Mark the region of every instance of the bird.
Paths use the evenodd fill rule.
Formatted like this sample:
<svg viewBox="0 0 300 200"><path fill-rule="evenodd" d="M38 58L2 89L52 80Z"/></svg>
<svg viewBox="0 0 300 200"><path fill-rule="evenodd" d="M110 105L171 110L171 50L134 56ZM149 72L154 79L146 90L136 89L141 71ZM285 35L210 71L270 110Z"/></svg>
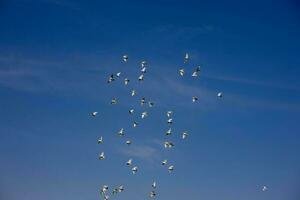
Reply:
<svg viewBox="0 0 300 200"><path fill-rule="evenodd" d="M164 143L164 147L167 148L172 148L174 145L174 143L167 141L165 142Z"/></svg>
<svg viewBox="0 0 300 200"><path fill-rule="evenodd" d="M162 165L166 165L168 161L166 159L162 161Z"/></svg>
<svg viewBox="0 0 300 200"><path fill-rule="evenodd" d="M167 111L167 117L170 118L173 113L173 111Z"/></svg>
<svg viewBox="0 0 300 200"><path fill-rule="evenodd" d="M101 152L99 156L100 161L101 160L105 159L105 157L104 152Z"/></svg>
<svg viewBox="0 0 300 200"><path fill-rule="evenodd" d="M139 122L134 121L133 124L134 129L136 126L137 128L138 123Z"/></svg>
<svg viewBox="0 0 300 200"><path fill-rule="evenodd" d="M138 79L139 81L143 81L144 79L144 74L141 74Z"/></svg>
<svg viewBox="0 0 300 200"><path fill-rule="evenodd" d="M264 192L268 190L267 186L263 186L262 189L263 193Z"/></svg>
<svg viewBox="0 0 300 200"><path fill-rule="evenodd" d="M141 117L142 119L148 116L148 114L145 110L143 113L142 111Z"/></svg>
<svg viewBox="0 0 300 200"><path fill-rule="evenodd" d="M103 137L101 136L98 140L98 144L102 144L103 142Z"/></svg>
<svg viewBox="0 0 300 200"><path fill-rule="evenodd" d="M148 103L149 107L153 107L154 106L154 102L149 101Z"/></svg>
<svg viewBox="0 0 300 200"><path fill-rule="evenodd" d="M184 59L184 63L188 63L189 59L189 54L187 53L185 53Z"/></svg>
<svg viewBox="0 0 300 200"><path fill-rule="evenodd" d="M127 140L126 143L128 145L130 145L132 142L129 140Z"/></svg>
<svg viewBox="0 0 300 200"><path fill-rule="evenodd" d="M130 159L126 162L126 166L127 164L128 166L132 165L132 159Z"/></svg>
<svg viewBox="0 0 300 200"><path fill-rule="evenodd" d="M141 64L141 66L142 68L147 66L147 62L146 61L142 61Z"/></svg>
<svg viewBox="0 0 300 200"><path fill-rule="evenodd" d="M99 112L93 112L92 111L91 116L95 117L98 113Z"/></svg>
<svg viewBox="0 0 300 200"><path fill-rule="evenodd" d="M135 174L137 173L138 169L138 167L136 166L132 168L132 173Z"/></svg>
<svg viewBox="0 0 300 200"><path fill-rule="evenodd" d="M142 106L143 105L147 102L146 101L144 97L142 97L140 102Z"/></svg>
<svg viewBox="0 0 300 200"><path fill-rule="evenodd" d="M127 85L129 85L127 84L131 81L127 78L124 79L124 84Z"/></svg>
<svg viewBox="0 0 300 200"><path fill-rule="evenodd" d="M110 83L114 81L115 79L113 74L111 74L107 82L108 83Z"/></svg>
<svg viewBox="0 0 300 200"><path fill-rule="evenodd" d="M111 101L112 106L113 105L117 103L117 99L115 98L114 97Z"/></svg>
<svg viewBox="0 0 300 200"><path fill-rule="evenodd" d="M137 91L133 90L132 89L131 96L135 96L136 92Z"/></svg>
<svg viewBox="0 0 300 200"><path fill-rule="evenodd" d="M171 135L172 131L170 127L166 132L166 135Z"/></svg>
<svg viewBox="0 0 300 200"><path fill-rule="evenodd" d="M146 73L146 67L142 67L141 70L142 75L144 73Z"/></svg>
<svg viewBox="0 0 300 200"><path fill-rule="evenodd" d="M121 73L122 72L119 72L115 74L117 75L115 76L120 77Z"/></svg>
<svg viewBox="0 0 300 200"><path fill-rule="evenodd" d="M171 118L170 117L167 121L167 122L170 126L173 122L173 119Z"/></svg>
<svg viewBox="0 0 300 200"><path fill-rule="evenodd" d="M114 188L112 192L112 194L117 194L119 192L118 189L119 188Z"/></svg>
<svg viewBox="0 0 300 200"><path fill-rule="evenodd" d="M187 132L183 132L182 135L182 139L186 139L188 135L188 133Z"/></svg>
<svg viewBox="0 0 300 200"><path fill-rule="evenodd" d="M129 112L129 114L133 114L134 113L134 109L130 109Z"/></svg>
<svg viewBox="0 0 300 200"><path fill-rule="evenodd" d="M218 98L222 98L223 97L223 93L221 92L220 91L217 95Z"/></svg>
<svg viewBox="0 0 300 200"><path fill-rule="evenodd" d="M156 184L155 180L152 184L152 188L155 189L156 188Z"/></svg>
<svg viewBox="0 0 300 200"><path fill-rule="evenodd" d="M179 72L180 75L183 76L184 76L185 70L184 69L180 69Z"/></svg>
<svg viewBox="0 0 300 200"><path fill-rule="evenodd" d="M119 136L124 136L125 132L124 134L124 129L122 127L118 133Z"/></svg>
<svg viewBox="0 0 300 200"><path fill-rule="evenodd" d="M118 192L123 192L124 190L124 186L122 185L118 187Z"/></svg>
<svg viewBox="0 0 300 200"><path fill-rule="evenodd" d="M128 60L128 55L124 54L126 55L122 55L124 56L122 57L124 62L127 62Z"/></svg>
<svg viewBox="0 0 300 200"><path fill-rule="evenodd" d="M105 195L106 191L107 193L108 187L109 186L105 185L103 186L102 187L100 190L101 195Z"/></svg>
<svg viewBox="0 0 300 200"><path fill-rule="evenodd" d="M108 195L104 195L104 200L109 200L109 196Z"/></svg>
<svg viewBox="0 0 300 200"><path fill-rule="evenodd" d="M149 196L152 198L154 198L156 195L155 191L151 191Z"/></svg>
<svg viewBox="0 0 300 200"><path fill-rule="evenodd" d="M197 66L195 70L192 74L192 77L197 77L199 75L200 71L200 66Z"/></svg>
<svg viewBox="0 0 300 200"><path fill-rule="evenodd" d="M168 171L171 173L174 169L174 166L172 165L168 167Z"/></svg>
<svg viewBox="0 0 300 200"><path fill-rule="evenodd" d="M198 102L198 97L194 96L192 97L192 101L194 104L197 100Z"/></svg>

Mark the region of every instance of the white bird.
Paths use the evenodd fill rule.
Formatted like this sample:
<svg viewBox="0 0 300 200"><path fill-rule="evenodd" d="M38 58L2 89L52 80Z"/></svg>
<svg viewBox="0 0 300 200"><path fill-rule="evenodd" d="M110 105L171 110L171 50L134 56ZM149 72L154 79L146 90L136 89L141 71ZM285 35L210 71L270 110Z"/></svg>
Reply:
<svg viewBox="0 0 300 200"><path fill-rule="evenodd" d="M187 52L184 57L184 63L188 63L189 59L189 54Z"/></svg>
<svg viewBox="0 0 300 200"><path fill-rule="evenodd" d="M112 194L117 194L119 192L118 188L114 188L112 192Z"/></svg>
<svg viewBox="0 0 300 200"><path fill-rule="evenodd" d="M100 190L101 195L105 195L106 191L107 193L108 187L109 186L105 185L103 186L102 187Z"/></svg>
<svg viewBox="0 0 300 200"><path fill-rule="evenodd" d="M182 135L182 139L186 139L188 135L188 133L187 132L183 132Z"/></svg>
<svg viewBox="0 0 300 200"><path fill-rule="evenodd" d="M103 142L103 137L101 136L98 140L98 144L102 144Z"/></svg>
<svg viewBox="0 0 300 200"><path fill-rule="evenodd" d="M173 119L171 118L167 120L167 122L170 126L173 122Z"/></svg>
<svg viewBox="0 0 300 200"><path fill-rule="evenodd" d="M142 68L147 66L147 62L146 61L142 61L141 64L141 66Z"/></svg>
<svg viewBox="0 0 300 200"><path fill-rule="evenodd" d="M109 196L108 195L104 195L103 199L105 200L109 200Z"/></svg>
<svg viewBox="0 0 300 200"><path fill-rule="evenodd" d="M108 83L110 83L114 81L115 79L113 74L111 74L107 82Z"/></svg>
<svg viewBox="0 0 300 200"><path fill-rule="evenodd" d="M131 96L133 96L137 93L135 92L137 91L133 90L132 89Z"/></svg>
<svg viewBox="0 0 300 200"><path fill-rule="evenodd" d="M168 171L171 173L174 169L174 166L172 165L168 167Z"/></svg>
<svg viewBox="0 0 300 200"><path fill-rule="evenodd" d="M185 69L180 69L179 72L180 75L183 76L184 76L185 71L183 70Z"/></svg>
<svg viewBox="0 0 300 200"><path fill-rule="evenodd" d="M195 70L192 74L192 77L197 77L199 75L200 71L200 66L197 66Z"/></svg>
<svg viewBox="0 0 300 200"><path fill-rule="evenodd" d="M164 147L167 148L172 148L174 145L174 143L167 141L165 142L164 143Z"/></svg>
<svg viewBox="0 0 300 200"><path fill-rule="evenodd" d="M170 118L173 113L173 111L167 111L167 117Z"/></svg>
<svg viewBox="0 0 300 200"><path fill-rule="evenodd" d="M154 188L155 190L156 186L156 182L154 181L152 184L152 188Z"/></svg>
<svg viewBox="0 0 300 200"><path fill-rule="evenodd" d="M132 165L132 159L130 159L126 162L126 166L127 164L128 166Z"/></svg>
<svg viewBox="0 0 300 200"><path fill-rule="evenodd" d="M115 74L117 75L115 76L120 77L121 73L122 72L119 72Z"/></svg>
<svg viewBox="0 0 300 200"><path fill-rule="evenodd" d="M117 103L117 99L115 98L114 97L111 101L112 106L113 105Z"/></svg>
<svg viewBox="0 0 300 200"><path fill-rule="evenodd" d="M134 113L134 109L130 109L129 112L129 114L133 114Z"/></svg>
<svg viewBox="0 0 300 200"><path fill-rule="evenodd" d="M118 187L118 192L123 192L124 190L124 186L122 185Z"/></svg>
<svg viewBox="0 0 300 200"><path fill-rule="evenodd" d="M166 165L168 161L166 159L162 161L162 165Z"/></svg>
<svg viewBox="0 0 300 200"><path fill-rule="evenodd" d="M193 103L197 101L198 99L198 97L194 96L193 95L192 100Z"/></svg>
<svg viewBox="0 0 300 200"><path fill-rule="evenodd" d="M148 114L145 110L143 113L142 111L141 117L142 119L148 116Z"/></svg>
<svg viewBox="0 0 300 200"><path fill-rule="evenodd" d="M131 81L127 78L124 79L124 84L126 85Z"/></svg>
<svg viewBox="0 0 300 200"><path fill-rule="evenodd" d="M122 127L118 133L119 136L124 136L125 132L124 134L124 129Z"/></svg>
<svg viewBox="0 0 300 200"><path fill-rule="evenodd" d="M138 79L139 81L143 81L144 79L144 74L141 74Z"/></svg>
<svg viewBox="0 0 300 200"><path fill-rule="evenodd" d="M128 55L124 54L126 55L123 55L123 61L126 62L128 61Z"/></svg>
<svg viewBox="0 0 300 200"><path fill-rule="evenodd" d="M154 106L154 102L150 102L150 100L148 103L149 107L153 107Z"/></svg>
<svg viewBox="0 0 300 200"><path fill-rule="evenodd" d="M138 169L138 167L136 166L132 168L132 173L135 174L137 173Z"/></svg>
<svg viewBox="0 0 300 200"><path fill-rule="evenodd" d="M156 195L155 191L151 191L149 196L152 198L154 198Z"/></svg>
<svg viewBox="0 0 300 200"><path fill-rule="evenodd" d="M222 98L223 97L223 93L221 92L220 91L217 95L218 98Z"/></svg>
<svg viewBox="0 0 300 200"><path fill-rule="evenodd" d="M97 112L93 112L90 114L94 117L99 113Z"/></svg>
<svg viewBox="0 0 300 200"><path fill-rule="evenodd" d="M143 105L147 102L146 101L144 97L142 97L140 102L142 106Z"/></svg>
<svg viewBox="0 0 300 200"><path fill-rule="evenodd" d="M172 131L170 127L166 132L166 135L171 135Z"/></svg>
<svg viewBox="0 0 300 200"><path fill-rule="evenodd" d="M130 145L132 142L129 140L127 140L126 143L128 145Z"/></svg>
<svg viewBox="0 0 300 200"><path fill-rule="evenodd" d="M267 186L263 186L262 189L263 193L264 192L268 190Z"/></svg>
<svg viewBox="0 0 300 200"><path fill-rule="evenodd" d="M105 159L105 157L104 152L101 152L99 156L100 161L101 160Z"/></svg>
<svg viewBox="0 0 300 200"><path fill-rule="evenodd" d="M146 67L142 67L141 72L142 73L146 73Z"/></svg>
<svg viewBox="0 0 300 200"><path fill-rule="evenodd" d="M136 126L137 128L138 123L139 122L134 121L133 124L134 129Z"/></svg>

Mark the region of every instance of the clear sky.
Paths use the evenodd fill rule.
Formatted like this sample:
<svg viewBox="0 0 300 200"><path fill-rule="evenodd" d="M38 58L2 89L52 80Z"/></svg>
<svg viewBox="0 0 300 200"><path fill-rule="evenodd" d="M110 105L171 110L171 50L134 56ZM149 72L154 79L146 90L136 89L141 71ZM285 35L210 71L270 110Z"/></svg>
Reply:
<svg viewBox="0 0 300 200"><path fill-rule="evenodd" d="M172 200L192 199L201 200L300 200L300 130L299 126L300 102L300 4L292 0L254 0L246 2L236 1L85 1L60 0L0 0L0 200L99 200L99 187L104 184L111 186L124 185L125 191L111 199L148 199L152 181L158 182L157 199ZM176 146L166 151L162 146L167 128L166 110L174 110L174 120L172 140ZM108 86L106 82L108 75L120 71L132 80L127 87L119 80ZM136 82L140 69L139 62L147 59L149 66L144 82L140 84ZM183 66L184 52L189 52L192 61L185 67L188 76L180 78L177 70ZM125 163L130 157L140 169L134 177ZM155 102L155 108L140 107L139 99L143 96ZM171 175L159 162L167 158L176 168ZM197 79L191 79L190 74L197 65L201 65L201 76ZM180 133L186 129L190 134L186 141L180 140ZM115 133L122 128L126 129L124 138L118 138ZM148 109L149 117L141 121L139 114ZM106 160L98 161L98 153L105 150ZM118 97L119 103L111 107L110 102L111 97ZM128 148L123 142L130 137L134 143ZM129 54L129 61L125 64L121 59L123 54ZM102 134L105 143L99 146L96 141ZM137 97L131 97L129 91L133 88L137 90ZM132 107L136 108L136 115L129 116L128 111ZM135 130L131 125L134 119L141 123ZM222 100L215 98L218 91L225 93ZM89 117L91 111L99 111L97 118ZM192 104L191 99L194 95L199 97L197 104ZM261 192L262 185L268 186L268 191Z"/></svg>

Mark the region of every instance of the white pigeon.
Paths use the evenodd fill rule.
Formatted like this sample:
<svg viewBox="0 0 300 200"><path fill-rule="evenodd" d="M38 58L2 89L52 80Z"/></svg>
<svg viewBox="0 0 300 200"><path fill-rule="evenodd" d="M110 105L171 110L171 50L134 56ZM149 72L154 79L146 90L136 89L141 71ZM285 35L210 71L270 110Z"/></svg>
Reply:
<svg viewBox="0 0 300 200"><path fill-rule="evenodd" d="M101 194L105 194L107 192L108 188L108 186L107 185L103 185L101 189L100 190Z"/></svg>
<svg viewBox="0 0 300 200"><path fill-rule="evenodd" d="M194 96L192 97L192 101L194 104L197 100L198 102L198 97Z"/></svg>
<svg viewBox="0 0 300 200"><path fill-rule="evenodd" d="M162 161L162 165L166 165L168 161L166 159Z"/></svg>
<svg viewBox="0 0 300 200"><path fill-rule="evenodd" d="M142 61L141 64L141 66L142 68L147 66L147 62L146 61Z"/></svg>
<svg viewBox="0 0 300 200"><path fill-rule="evenodd" d="M124 84L126 85L131 81L127 78L124 79Z"/></svg>
<svg viewBox="0 0 300 200"><path fill-rule="evenodd" d="M171 135L172 131L170 127L166 132L166 135Z"/></svg>
<svg viewBox="0 0 300 200"><path fill-rule="evenodd" d="M133 124L134 129L136 126L137 128L138 123L139 122L134 121Z"/></svg>
<svg viewBox="0 0 300 200"><path fill-rule="evenodd" d="M103 137L101 136L98 140L98 144L102 144L103 142Z"/></svg>
<svg viewBox="0 0 300 200"><path fill-rule="evenodd" d="M126 55L123 55L123 61L126 62L128 61L128 55L124 54Z"/></svg>
<svg viewBox="0 0 300 200"><path fill-rule="evenodd" d="M132 165L132 159L130 159L126 162L126 166L127 164L128 166Z"/></svg>
<svg viewBox="0 0 300 200"><path fill-rule="evenodd" d="M152 188L154 188L155 189L157 184L156 184L155 180L152 184Z"/></svg>
<svg viewBox="0 0 300 200"><path fill-rule="evenodd" d="M124 190L124 186L122 185L118 187L118 192L123 192Z"/></svg>
<svg viewBox="0 0 300 200"><path fill-rule="evenodd" d="M168 167L168 171L171 173L174 169L174 166L172 165Z"/></svg>
<svg viewBox="0 0 300 200"><path fill-rule="evenodd" d="M114 80L114 76L115 75L111 74L107 82L108 83L110 83L114 81L115 79Z"/></svg>
<svg viewBox="0 0 300 200"><path fill-rule="evenodd" d="M167 148L172 148L174 145L174 143L167 141L165 142L164 143L164 147Z"/></svg>
<svg viewBox="0 0 300 200"><path fill-rule="evenodd" d="M173 122L173 119L171 118L167 120L167 122L170 126Z"/></svg>
<svg viewBox="0 0 300 200"><path fill-rule="evenodd" d="M170 118L173 113L173 111L167 111L167 117Z"/></svg>
<svg viewBox="0 0 300 200"><path fill-rule="evenodd" d="M133 114L134 113L134 109L130 109L129 112L129 114Z"/></svg>
<svg viewBox="0 0 300 200"><path fill-rule="evenodd" d="M187 52L184 57L184 63L188 63L189 59L189 54Z"/></svg>
<svg viewBox="0 0 300 200"><path fill-rule="evenodd" d="M109 196L108 195L104 195L104 200L109 200Z"/></svg>
<svg viewBox="0 0 300 200"><path fill-rule="evenodd" d="M136 166L132 168L132 173L135 174L137 173L138 169L138 167Z"/></svg>
<svg viewBox="0 0 300 200"><path fill-rule="evenodd" d="M140 103L141 101L141 105L144 105L146 102L145 98L143 97L142 96Z"/></svg>
<svg viewBox="0 0 300 200"><path fill-rule="evenodd" d="M180 69L179 72L180 75L183 76L184 76L185 71L183 70L185 69Z"/></svg>
<svg viewBox="0 0 300 200"><path fill-rule="evenodd" d="M192 77L197 77L199 75L200 71L200 66L197 66L195 70L192 74Z"/></svg>
<svg viewBox="0 0 300 200"><path fill-rule="evenodd" d="M144 79L144 74L141 74L138 79L139 81L143 81Z"/></svg>
<svg viewBox="0 0 300 200"><path fill-rule="evenodd" d="M220 91L217 95L218 98L222 98L223 97L223 93L221 92Z"/></svg>
<svg viewBox="0 0 300 200"><path fill-rule="evenodd" d="M115 74L117 75L115 76L120 77L121 73L122 72L119 72Z"/></svg>
<svg viewBox="0 0 300 200"><path fill-rule="evenodd" d="M263 193L264 192L268 190L267 186L263 186L262 189Z"/></svg>
<svg viewBox="0 0 300 200"><path fill-rule="evenodd" d="M99 156L100 161L101 160L105 159L105 157L104 152L101 152Z"/></svg>
<svg viewBox="0 0 300 200"><path fill-rule="evenodd" d="M132 89L131 96L135 96L136 92L137 91L133 90Z"/></svg>
<svg viewBox="0 0 300 200"><path fill-rule="evenodd" d="M126 143L128 145L130 145L132 142L129 140L127 140Z"/></svg>
<svg viewBox="0 0 300 200"><path fill-rule="evenodd" d="M188 135L188 133L187 132L183 132L182 135L182 139L186 139Z"/></svg>
<svg viewBox="0 0 300 200"><path fill-rule="evenodd" d="M154 102L149 101L148 103L149 107L153 107L154 106Z"/></svg>
<svg viewBox="0 0 300 200"><path fill-rule="evenodd" d="M111 101L112 106L113 105L117 103L117 99L115 98L114 97Z"/></svg>
<svg viewBox="0 0 300 200"><path fill-rule="evenodd" d="M141 72L142 73L146 73L146 67L142 67Z"/></svg>
<svg viewBox="0 0 300 200"><path fill-rule="evenodd" d="M124 129L122 127L118 133L119 136L124 136L125 132L124 134Z"/></svg>
<svg viewBox="0 0 300 200"><path fill-rule="evenodd" d="M142 111L141 117L142 119L148 116L148 114L145 110L143 113Z"/></svg>
<svg viewBox="0 0 300 200"><path fill-rule="evenodd" d="M155 191L151 191L149 195L151 198L154 198L156 195Z"/></svg>
<svg viewBox="0 0 300 200"><path fill-rule="evenodd" d="M114 188L112 192L112 194L117 194L119 192L118 188Z"/></svg>
<svg viewBox="0 0 300 200"><path fill-rule="evenodd" d="M97 112L93 112L90 114L94 117L99 113Z"/></svg>

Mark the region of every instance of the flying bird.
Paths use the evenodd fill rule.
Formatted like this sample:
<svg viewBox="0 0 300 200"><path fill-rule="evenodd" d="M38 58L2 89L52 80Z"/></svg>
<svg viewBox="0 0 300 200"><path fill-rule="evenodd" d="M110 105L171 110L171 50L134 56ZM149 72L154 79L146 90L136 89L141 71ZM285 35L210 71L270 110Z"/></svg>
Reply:
<svg viewBox="0 0 300 200"><path fill-rule="evenodd" d="M165 142L164 143L164 147L167 148L172 148L174 145L174 143L167 141Z"/></svg>
<svg viewBox="0 0 300 200"><path fill-rule="evenodd" d="M170 118L173 113L173 111L167 111L167 117Z"/></svg>
<svg viewBox="0 0 300 200"><path fill-rule="evenodd" d="M152 188L155 189L157 184L156 184L155 180L152 184Z"/></svg>
<svg viewBox="0 0 300 200"><path fill-rule="evenodd" d="M180 69L179 72L180 75L183 76L184 76L185 70L184 69Z"/></svg>
<svg viewBox="0 0 300 200"><path fill-rule="evenodd" d="M148 116L148 114L145 110L143 113L142 111L141 117L142 119Z"/></svg>
<svg viewBox="0 0 300 200"><path fill-rule="evenodd" d="M143 81L144 79L144 74L141 74L138 79L139 81Z"/></svg>
<svg viewBox="0 0 300 200"><path fill-rule="evenodd" d="M113 74L112 73L107 81L107 83L110 83L114 81L115 79Z"/></svg>
<svg viewBox="0 0 300 200"><path fill-rule="evenodd" d="M146 73L146 67L142 67L141 72L142 74Z"/></svg>
<svg viewBox="0 0 300 200"><path fill-rule="evenodd" d="M129 140L127 140L126 143L128 145L130 145L132 142Z"/></svg>
<svg viewBox="0 0 300 200"><path fill-rule="evenodd" d="M117 99L115 98L114 97L111 101L112 106L113 105L117 103Z"/></svg>
<svg viewBox="0 0 300 200"><path fill-rule="evenodd" d="M194 104L197 100L198 102L198 97L194 96L192 97L192 101Z"/></svg>
<svg viewBox="0 0 300 200"><path fill-rule="evenodd" d="M136 166L132 168L132 173L135 174L137 173L138 169L138 167Z"/></svg>
<svg viewBox="0 0 300 200"><path fill-rule="evenodd" d="M142 106L143 105L147 102L146 101L144 97L142 97L140 102Z"/></svg>
<svg viewBox="0 0 300 200"><path fill-rule="evenodd" d="M149 107L153 107L154 106L154 102L149 101L148 103Z"/></svg>
<svg viewBox="0 0 300 200"><path fill-rule="evenodd" d="M142 61L141 64L141 68L143 68L147 66L147 62L146 61Z"/></svg>
<svg viewBox="0 0 300 200"><path fill-rule="evenodd" d="M192 74L192 77L197 77L199 75L200 71L200 66L197 66L195 70Z"/></svg>
<svg viewBox="0 0 300 200"><path fill-rule="evenodd" d="M167 122L170 126L173 122L173 119L171 118L167 120Z"/></svg>
<svg viewBox="0 0 300 200"><path fill-rule="evenodd" d="M166 165L168 161L166 159L162 161L162 165Z"/></svg>
<svg viewBox="0 0 300 200"><path fill-rule="evenodd" d="M101 136L98 140L98 144L102 144L103 142L103 137Z"/></svg>
<svg viewBox="0 0 300 200"><path fill-rule="evenodd" d="M263 193L264 192L268 190L267 186L263 186L262 189Z"/></svg>
<svg viewBox="0 0 300 200"><path fill-rule="evenodd" d="M124 190L124 186L122 185L118 187L118 192L123 192Z"/></svg>
<svg viewBox="0 0 300 200"><path fill-rule="evenodd" d="M137 128L138 123L139 122L134 121L133 124L134 129L136 126Z"/></svg>
<svg viewBox="0 0 300 200"><path fill-rule="evenodd" d="M101 160L105 159L105 157L104 152L101 152L99 156L99 160Z"/></svg>
<svg viewBox="0 0 300 200"><path fill-rule="evenodd" d="M127 164L128 166L132 165L132 159L130 159L126 162L126 166Z"/></svg>
<svg viewBox="0 0 300 200"><path fill-rule="evenodd" d="M168 167L168 171L171 173L174 169L174 166L172 165Z"/></svg>
<svg viewBox="0 0 300 200"><path fill-rule="evenodd" d="M133 114L134 113L134 109L130 109L129 112L129 114Z"/></svg>
<svg viewBox="0 0 300 200"><path fill-rule="evenodd" d="M220 91L217 95L218 98L222 98L223 97L223 93L221 92Z"/></svg>
<svg viewBox="0 0 300 200"><path fill-rule="evenodd" d="M170 127L166 132L166 135L171 135L172 131Z"/></svg>
<svg viewBox="0 0 300 200"><path fill-rule="evenodd" d="M182 139L186 139L188 135L188 133L187 132L183 132L182 135Z"/></svg>
<svg viewBox="0 0 300 200"><path fill-rule="evenodd" d="M184 63L188 63L189 59L189 54L187 52L184 57Z"/></svg>
<svg viewBox="0 0 300 200"><path fill-rule="evenodd" d="M155 191L151 191L149 196L152 198L154 198L156 195Z"/></svg>
<svg viewBox="0 0 300 200"><path fill-rule="evenodd" d="M115 74L117 75L115 76L120 77L121 73L122 72L119 72Z"/></svg>
<svg viewBox="0 0 300 200"><path fill-rule="evenodd" d="M137 91L133 90L132 89L131 96L135 96L136 92Z"/></svg>
<svg viewBox="0 0 300 200"><path fill-rule="evenodd" d="M119 136L124 136L125 132L124 134L124 129L122 127L118 133Z"/></svg>
<svg viewBox="0 0 300 200"><path fill-rule="evenodd" d="M123 55L123 61L126 62L128 61L128 55L124 54L126 55Z"/></svg>
<svg viewBox="0 0 300 200"><path fill-rule="evenodd" d="M93 112L92 111L91 116L95 117L98 113L99 112Z"/></svg>
<svg viewBox="0 0 300 200"><path fill-rule="evenodd" d="M124 79L124 84L126 85L131 81L127 78Z"/></svg>

